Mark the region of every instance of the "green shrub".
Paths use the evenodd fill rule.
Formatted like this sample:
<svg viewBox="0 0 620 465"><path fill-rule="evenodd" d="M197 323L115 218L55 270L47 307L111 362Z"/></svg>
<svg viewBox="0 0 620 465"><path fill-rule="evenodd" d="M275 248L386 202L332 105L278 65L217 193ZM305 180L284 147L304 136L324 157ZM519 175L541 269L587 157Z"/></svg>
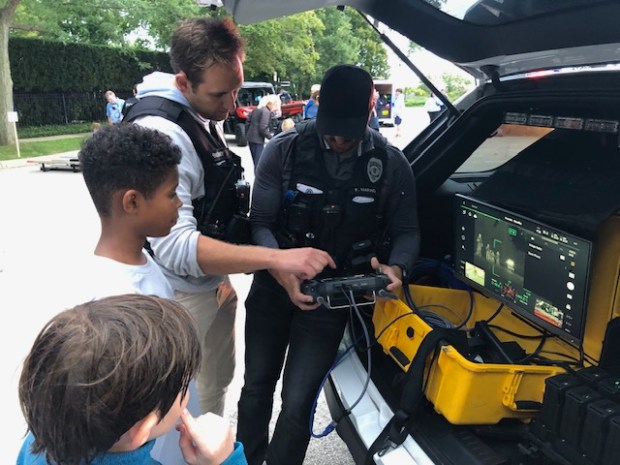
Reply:
<svg viewBox="0 0 620 465"><path fill-rule="evenodd" d="M130 93L132 86L141 80L144 75L157 70L167 72L171 71L168 54L164 52L148 51L137 49L65 43L28 38L10 38L9 43L9 55L13 82L15 92L43 93L58 92L104 92L110 88L120 95L125 92Z"/></svg>
<svg viewBox="0 0 620 465"><path fill-rule="evenodd" d="M417 106L423 106L427 97L423 96L407 96L407 98L405 101L405 106L408 107Z"/></svg>
<svg viewBox="0 0 620 465"><path fill-rule="evenodd" d="M10 38L9 43L9 53L14 92L14 108L18 113L21 126L61 125L76 122L91 123L105 118L105 105L104 92L110 89L123 99L132 95L131 88L142 80L143 76L154 71L171 72L168 53L126 48L75 44L57 42L28 38Z"/></svg>
<svg viewBox="0 0 620 465"><path fill-rule="evenodd" d="M74 134L90 133L92 123L88 122L89 123L77 123L62 125L29 126L29 127L18 128L18 136L20 139L41 137ZM100 123L104 125L104 122Z"/></svg>

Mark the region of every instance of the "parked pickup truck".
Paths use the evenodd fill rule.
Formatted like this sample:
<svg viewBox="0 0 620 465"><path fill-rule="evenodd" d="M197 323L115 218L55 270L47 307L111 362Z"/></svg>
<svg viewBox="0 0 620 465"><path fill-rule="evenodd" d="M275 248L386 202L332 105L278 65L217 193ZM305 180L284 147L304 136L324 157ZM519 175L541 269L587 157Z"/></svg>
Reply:
<svg viewBox="0 0 620 465"><path fill-rule="evenodd" d="M238 94L237 101L237 106L234 111L230 113L228 118L224 121L224 133L235 135L235 141L238 146L247 146L246 129L246 121L249 114L256 106L263 96L276 93L273 84L266 82L249 82L244 83ZM273 117L272 122L274 133L282 120L286 118L293 118L296 122L301 121L305 102L301 100L294 100L287 103L281 103L281 112Z"/></svg>

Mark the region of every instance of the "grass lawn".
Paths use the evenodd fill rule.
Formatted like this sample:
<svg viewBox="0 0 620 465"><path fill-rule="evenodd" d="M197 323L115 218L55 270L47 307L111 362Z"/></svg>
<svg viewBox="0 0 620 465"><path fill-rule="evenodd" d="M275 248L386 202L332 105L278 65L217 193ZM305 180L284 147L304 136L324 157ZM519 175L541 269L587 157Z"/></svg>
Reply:
<svg viewBox="0 0 620 465"><path fill-rule="evenodd" d="M17 129L18 135L20 139L41 137L74 134L87 133L92 131L92 123L70 123L72 124L60 125L52 125L36 126L18 127ZM108 124L104 121L99 121L100 124Z"/></svg>
<svg viewBox="0 0 620 465"><path fill-rule="evenodd" d="M405 104L406 107L420 106L424 105L425 101L426 101L427 97L423 96L414 96L406 99Z"/></svg>
<svg viewBox="0 0 620 465"><path fill-rule="evenodd" d="M66 152L80 149L80 145L85 136L78 136L74 137L55 140L24 142L20 142L20 146L21 158L29 158ZM0 146L0 161L7 160L18 159L15 145L8 146Z"/></svg>

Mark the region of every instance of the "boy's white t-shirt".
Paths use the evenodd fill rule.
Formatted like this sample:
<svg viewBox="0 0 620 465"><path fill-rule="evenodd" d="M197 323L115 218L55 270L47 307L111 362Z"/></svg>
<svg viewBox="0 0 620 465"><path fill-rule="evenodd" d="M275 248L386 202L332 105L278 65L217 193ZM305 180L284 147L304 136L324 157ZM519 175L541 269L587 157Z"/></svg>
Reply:
<svg viewBox="0 0 620 465"><path fill-rule="evenodd" d="M161 269L144 249L142 252L146 258L146 263L142 265L133 265L125 264L109 258L93 255L85 265L83 271L88 278L89 284L84 291L85 293L82 302L93 300L115 295L135 293L145 295L151 295L174 300L174 290ZM182 465L186 463L179 448L179 434L174 428L163 436L157 438L156 442L151 452L151 456L164 465ZM187 408L195 416L200 416L200 409L194 380L189 384L190 398Z"/></svg>
<svg viewBox="0 0 620 465"><path fill-rule="evenodd" d="M152 295L164 298L174 299L174 292L168 280L159 267L144 249L142 252L146 259L146 263L142 265L132 265L119 262L110 258L93 255L90 263L85 271L89 281L88 290L90 300L115 295L134 293L145 295Z"/></svg>

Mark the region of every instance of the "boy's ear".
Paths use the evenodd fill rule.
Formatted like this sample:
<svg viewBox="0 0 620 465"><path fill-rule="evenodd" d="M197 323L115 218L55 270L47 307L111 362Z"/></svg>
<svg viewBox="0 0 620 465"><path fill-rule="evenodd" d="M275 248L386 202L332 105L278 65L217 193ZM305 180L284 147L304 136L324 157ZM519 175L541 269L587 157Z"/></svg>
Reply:
<svg viewBox="0 0 620 465"><path fill-rule="evenodd" d="M140 204L145 197L138 191L134 189L130 189L125 191L123 195L121 200L123 209L126 213L131 214L135 213L139 208Z"/></svg>
<svg viewBox="0 0 620 465"><path fill-rule="evenodd" d="M128 450L136 450L151 439L151 431L159 423L159 417L156 412L151 412L147 417L135 423L125 435L127 442Z"/></svg>

